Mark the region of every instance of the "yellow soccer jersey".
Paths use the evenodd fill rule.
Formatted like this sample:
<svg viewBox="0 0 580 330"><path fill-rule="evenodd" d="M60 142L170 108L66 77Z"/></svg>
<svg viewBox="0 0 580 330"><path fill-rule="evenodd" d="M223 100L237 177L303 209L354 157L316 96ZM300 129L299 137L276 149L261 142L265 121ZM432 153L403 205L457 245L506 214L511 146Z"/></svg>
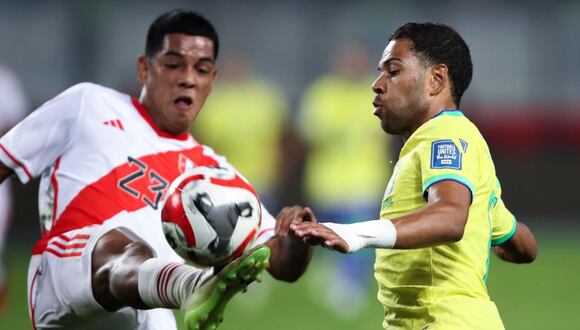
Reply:
<svg viewBox="0 0 580 330"><path fill-rule="evenodd" d="M509 238L513 225L513 216L506 221L506 210L500 198L501 193L488 146L476 127L458 110L445 110L418 128L406 142L401 151L400 156L387 187L381 207L381 218L393 219L414 212L425 206L428 190L431 185L446 180L453 180L467 187L471 193L472 201L463 238L459 242L426 248L409 250L377 249L375 273L379 288L378 298L385 307L384 328L392 329L504 329L495 304L489 300L485 283L489 264L490 250L493 238L499 241ZM494 225L496 210L500 221Z"/></svg>

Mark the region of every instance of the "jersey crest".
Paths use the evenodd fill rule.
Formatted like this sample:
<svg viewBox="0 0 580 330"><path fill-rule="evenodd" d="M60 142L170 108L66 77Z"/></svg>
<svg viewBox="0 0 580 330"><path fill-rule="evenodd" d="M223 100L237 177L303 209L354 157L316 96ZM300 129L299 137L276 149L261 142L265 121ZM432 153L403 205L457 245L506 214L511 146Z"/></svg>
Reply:
<svg viewBox="0 0 580 330"><path fill-rule="evenodd" d="M180 152L178 162L178 167L179 173L183 173L188 170L192 169L196 167L196 163L192 160L186 156Z"/></svg>

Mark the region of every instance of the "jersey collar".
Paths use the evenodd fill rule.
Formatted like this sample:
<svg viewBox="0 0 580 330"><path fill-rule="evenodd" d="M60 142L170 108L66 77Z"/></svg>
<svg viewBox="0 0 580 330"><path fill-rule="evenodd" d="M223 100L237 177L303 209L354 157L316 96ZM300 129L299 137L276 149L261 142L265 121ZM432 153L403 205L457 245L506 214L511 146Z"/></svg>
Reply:
<svg viewBox="0 0 580 330"><path fill-rule="evenodd" d="M184 141L189 140L190 134L186 132L181 134L175 135L162 131L155 123L143 106L137 99L132 98L131 100L134 106L138 111L143 118L151 127L156 133L160 137Z"/></svg>
<svg viewBox="0 0 580 330"><path fill-rule="evenodd" d="M431 119L435 118L439 116L456 116L454 117L464 116L462 112L460 110L454 109L444 109L431 118Z"/></svg>
<svg viewBox="0 0 580 330"><path fill-rule="evenodd" d="M409 140L419 131L433 119L440 116L462 117L465 115L459 110L455 109L454 109L443 109L420 126L414 131L408 139L403 139L404 143L403 149L405 146L407 141Z"/></svg>

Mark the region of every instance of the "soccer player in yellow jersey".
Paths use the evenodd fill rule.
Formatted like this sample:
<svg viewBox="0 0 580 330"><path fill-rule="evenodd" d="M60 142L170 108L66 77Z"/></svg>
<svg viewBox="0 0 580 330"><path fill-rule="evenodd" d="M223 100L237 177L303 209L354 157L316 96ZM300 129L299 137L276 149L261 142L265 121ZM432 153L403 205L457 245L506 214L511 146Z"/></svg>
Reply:
<svg viewBox="0 0 580 330"><path fill-rule="evenodd" d="M534 261L537 251L535 237L525 225L516 221L501 199L501 190L487 144L476 127L458 108L463 94L471 81L472 65L469 48L457 32L446 25L430 23L408 23L398 29L392 36L379 62L379 76L371 87L376 95L373 104L384 131L390 134L403 135L405 142L381 203L380 219L345 225L333 223L298 223L290 225L296 234L310 244L317 244L345 253L355 252L363 248L376 248L375 275L379 288L378 298L384 306L384 329L504 329L494 302L490 301L485 284L491 250L504 260L519 263Z"/></svg>

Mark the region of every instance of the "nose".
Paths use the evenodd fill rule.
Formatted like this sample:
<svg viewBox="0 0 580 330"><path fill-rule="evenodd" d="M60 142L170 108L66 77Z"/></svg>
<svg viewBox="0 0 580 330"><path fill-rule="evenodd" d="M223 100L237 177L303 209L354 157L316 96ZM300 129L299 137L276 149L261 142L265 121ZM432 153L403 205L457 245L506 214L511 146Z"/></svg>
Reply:
<svg viewBox="0 0 580 330"><path fill-rule="evenodd" d="M184 88L192 88L195 86L196 76L195 78L195 73L193 69L188 68L183 70L182 70L181 74L180 74L178 82L178 86Z"/></svg>
<svg viewBox="0 0 580 330"><path fill-rule="evenodd" d="M385 85L382 80L383 74L380 74L371 86L374 93L379 94L384 94L386 91L386 89Z"/></svg>

